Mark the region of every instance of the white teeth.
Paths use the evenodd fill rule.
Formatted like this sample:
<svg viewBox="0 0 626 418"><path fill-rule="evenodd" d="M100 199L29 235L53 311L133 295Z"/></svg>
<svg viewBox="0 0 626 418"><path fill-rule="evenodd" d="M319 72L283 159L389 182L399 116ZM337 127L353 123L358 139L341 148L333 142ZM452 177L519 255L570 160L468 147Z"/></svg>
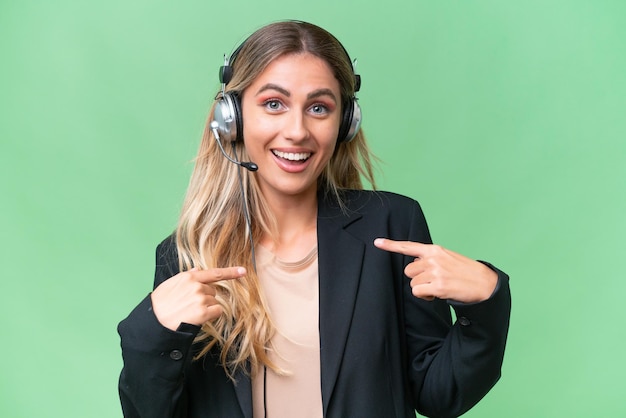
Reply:
<svg viewBox="0 0 626 418"><path fill-rule="evenodd" d="M302 161L308 159L311 155L311 153L287 153L275 150L271 151L278 157L292 161Z"/></svg>

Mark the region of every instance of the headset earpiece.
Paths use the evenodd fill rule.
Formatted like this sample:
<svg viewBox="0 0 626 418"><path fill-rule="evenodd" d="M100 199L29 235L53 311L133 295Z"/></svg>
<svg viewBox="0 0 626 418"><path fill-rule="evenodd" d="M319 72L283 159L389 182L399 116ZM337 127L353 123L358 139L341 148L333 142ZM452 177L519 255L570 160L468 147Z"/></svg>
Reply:
<svg viewBox="0 0 626 418"><path fill-rule="evenodd" d="M219 80L222 85L222 92L218 95L212 120L218 124L212 124L215 128L221 141L230 142L242 140L243 130L243 121L240 104L240 99L237 93L233 92L225 92L225 86L232 80L233 70L230 62L236 55L242 46L240 46L232 53L230 58L224 57L224 65L219 68Z"/></svg>
<svg viewBox="0 0 626 418"><path fill-rule="evenodd" d="M243 120L240 105L240 100L238 94L233 92L222 92L218 98L217 102L214 109L213 119L217 124L217 129L220 139L224 142L229 142L242 140L243 128Z"/></svg>
<svg viewBox="0 0 626 418"><path fill-rule="evenodd" d="M350 142L356 135L360 129L361 121L361 109L356 98L354 98L346 102L344 107L343 116L338 135L338 143L345 142Z"/></svg>
<svg viewBox="0 0 626 418"><path fill-rule="evenodd" d="M350 142L357 134L360 128L362 118L361 109L355 96L352 99L345 103L342 121L338 136L338 143L345 142ZM355 93L359 91L361 86L361 76L355 73L355 65L356 61L352 62L346 50L342 47L352 66L355 79L355 87L354 89Z"/></svg>

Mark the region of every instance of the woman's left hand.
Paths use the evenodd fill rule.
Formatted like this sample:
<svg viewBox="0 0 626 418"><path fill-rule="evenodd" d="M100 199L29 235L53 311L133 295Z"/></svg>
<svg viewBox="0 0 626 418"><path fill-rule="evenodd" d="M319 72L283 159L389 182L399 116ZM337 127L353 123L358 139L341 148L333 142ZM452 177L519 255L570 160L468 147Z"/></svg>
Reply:
<svg viewBox="0 0 626 418"><path fill-rule="evenodd" d="M432 300L436 298L466 303L473 303L486 300L491 296L497 283L497 273L482 263L476 261L437 245L419 243L408 241L396 241L378 237L373 244L380 249L405 255L415 257L415 260L407 265L404 272L411 280L410 285L414 296L427 300Z"/></svg>

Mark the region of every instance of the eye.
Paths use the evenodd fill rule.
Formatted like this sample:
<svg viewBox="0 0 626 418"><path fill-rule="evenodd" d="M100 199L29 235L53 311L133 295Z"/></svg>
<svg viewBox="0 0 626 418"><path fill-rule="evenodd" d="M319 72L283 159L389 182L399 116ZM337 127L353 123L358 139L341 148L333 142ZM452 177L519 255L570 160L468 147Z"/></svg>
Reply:
<svg viewBox="0 0 626 418"><path fill-rule="evenodd" d="M310 110L313 114L318 115L324 115L328 113L329 109L326 105L318 103L310 107Z"/></svg>
<svg viewBox="0 0 626 418"><path fill-rule="evenodd" d="M278 111L282 109L282 104L279 100L275 99L269 99L264 102L263 105L265 108L271 111Z"/></svg>

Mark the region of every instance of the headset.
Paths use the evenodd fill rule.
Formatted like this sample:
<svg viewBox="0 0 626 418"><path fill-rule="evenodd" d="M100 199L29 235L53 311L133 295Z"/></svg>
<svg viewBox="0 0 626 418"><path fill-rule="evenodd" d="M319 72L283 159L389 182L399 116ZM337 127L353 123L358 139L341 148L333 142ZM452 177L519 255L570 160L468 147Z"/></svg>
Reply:
<svg viewBox="0 0 626 418"><path fill-rule="evenodd" d="M218 95L213 117L210 127L218 143L222 149L222 141L231 143L243 140L243 121L240 98L238 92L226 92L225 87L231 81L233 74L232 63L248 40L241 43L229 57L224 56L224 65L219 68L219 80L222 85L222 90ZM337 140L339 143L351 141L360 130L362 115L356 96L342 102L343 113ZM345 48L339 42L348 60L351 64L355 79L355 92L359 91L362 77L354 72L354 63L350 58ZM253 171L244 165L248 170Z"/></svg>

